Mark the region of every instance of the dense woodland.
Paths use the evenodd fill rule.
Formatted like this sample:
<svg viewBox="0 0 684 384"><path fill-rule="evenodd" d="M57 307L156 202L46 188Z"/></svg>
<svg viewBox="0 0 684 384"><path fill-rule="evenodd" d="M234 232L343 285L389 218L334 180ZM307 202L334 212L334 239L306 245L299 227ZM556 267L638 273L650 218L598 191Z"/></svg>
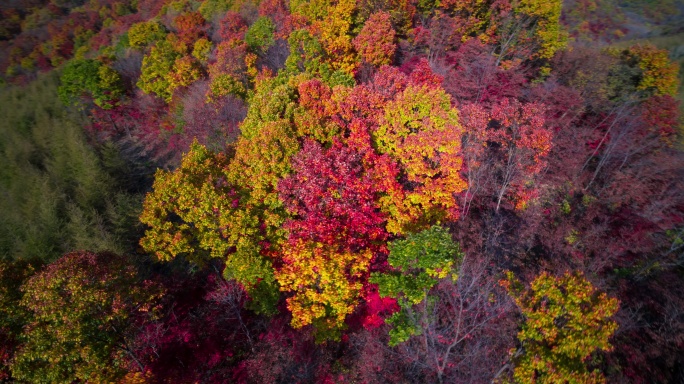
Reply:
<svg viewBox="0 0 684 384"><path fill-rule="evenodd" d="M679 63L684 60L684 3L676 0L442 0L6 0L0 8L0 383L684 383L684 144Z"/></svg>

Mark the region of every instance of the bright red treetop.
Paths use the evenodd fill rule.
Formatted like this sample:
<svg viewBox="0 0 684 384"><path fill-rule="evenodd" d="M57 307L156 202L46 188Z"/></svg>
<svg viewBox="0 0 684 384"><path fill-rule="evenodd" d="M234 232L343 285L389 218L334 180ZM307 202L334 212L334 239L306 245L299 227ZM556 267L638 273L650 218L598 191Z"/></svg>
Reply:
<svg viewBox="0 0 684 384"><path fill-rule="evenodd" d="M336 140L330 149L325 149L317 142L306 139L302 149L292 160L293 174L280 181L278 185L279 195L286 208L298 218L286 222L286 228L291 231L290 238L305 239L353 250L379 245L388 237L384 229L385 215L379 212L377 202L378 191L370 172L364 168L361 154Z"/></svg>

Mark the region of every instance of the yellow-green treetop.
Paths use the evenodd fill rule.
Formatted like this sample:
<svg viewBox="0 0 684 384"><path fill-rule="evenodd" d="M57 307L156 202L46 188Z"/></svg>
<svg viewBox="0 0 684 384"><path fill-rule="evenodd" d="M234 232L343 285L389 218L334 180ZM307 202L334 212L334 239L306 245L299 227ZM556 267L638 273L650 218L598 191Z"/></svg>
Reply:
<svg viewBox="0 0 684 384"><path fill-rule="evenodd" d="M225 276L237 280L250 293L257 292L268 297L261 298L271 303L275 290L271 261L262 255L264 237L259 227L260 222L249 203L249 192L230 184L227 174L228 160L224 154L215 154L195 142L188 153L184 155L181 166L173 172L159 170L155 176L154 190L146 196L140 220L149 227L140 243L144 249L156 255L159 260L168 261L180 255L200 264L210 258L223 258L226 262ZM273 309L259 301L259 294L253 294L254 304L267 312Z"/></svg>
<svg viewBox="0 0 684 384"><path fill-rule="evenodd" d="M214 154L195 142L188 153L184 155L181 166L173 172L158 170L156 174L152 192L147 195L140 218L141 222L150 227L141 241L142 247L155 254L159 260L168 261L181 254L200 263L206 257L223 257L232 244L225 240L228 231L220 232L219 228L233 224L230 212L234 211L233 204L234 200L239 198L235 189L228 185L224 173L228 162L224 154ZM181 220L170 220L177 216ZM202 255L202 249L208 253Z"/></svg>
<svg viewBox="0 0 684 384"><path fill-rule="evenodd" d="M645 90L654 89L654 94L659 96L666 95L675 96L679 86L679 80L678 76L679 68L678 64L669 60L668 50L664 49L660 49L650 44L632 46L628 51L630 55L635 56L638 60L638 66L643 71L641 79L638 86L638 90Z"/></svg>
<svg viewBox="0 0 684 384"><path fill-rule="evenodd" d="M609 339L618 327L617 323L610 319L618 310L618 300L598 291L579 273L568 273L558 278L545 272L538 276L528 289L509 272L506 279L501 282L520 309L525 319L518 336L522 348L513 355L515 367L513 376L517 383L601 383L605 381L600 371L588 369L586 363L589 356L597 350L608 351L612 349Z"/></svg>
<svg viewBox="0 0 684 384"><path fill-rule="evenodd" d="M135 316L154 316L157 306L157 300L162 294L162 290L154 282L140 280L135 269L126 257L108 253L73 252L64 256L32 277L22 286L23 296L21 304L31 314L22 334L23 342L11 364L14 379L24 382L42 383L111 382L127 373L124 363L133 334L130 330L135 325Z"/></svg>
<svg viewBox="0 0 684 384"><path fill-rule="evenodd" d="M567 44L567 34L564 30L560 22L562 6L562 0L556 0L549 1L543 0L522 0L517 3L513 2L515 11L518 15L526 18L530 18L534 20L534 38L538 41L539 47L533 56L543 59L551 59L557 51L563 49Z"/></svg>
<svg viewBox="0 0 684 384"><path fill-rule="evenodd" d="M128 33L129 45L134 48L138 49L142 49L157 41L163 40L166 35L166 32L163 26L158 22L154 20L144 22L140 22L132 25L129 29Z"/></svg>

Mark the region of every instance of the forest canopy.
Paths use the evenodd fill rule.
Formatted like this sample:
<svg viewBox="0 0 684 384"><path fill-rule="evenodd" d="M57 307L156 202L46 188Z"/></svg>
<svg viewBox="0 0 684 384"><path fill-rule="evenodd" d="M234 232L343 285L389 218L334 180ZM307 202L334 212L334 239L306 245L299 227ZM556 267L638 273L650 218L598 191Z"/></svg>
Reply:
<svg viewBox="0 0 684 384"><path fill-rule="evenodd" d="M0 381L24 383L454 383L679 382L684 380L684 142L681 72L684 7L681 2L520 0L448 1L288 0L14 0L0 7Z"/></svg>

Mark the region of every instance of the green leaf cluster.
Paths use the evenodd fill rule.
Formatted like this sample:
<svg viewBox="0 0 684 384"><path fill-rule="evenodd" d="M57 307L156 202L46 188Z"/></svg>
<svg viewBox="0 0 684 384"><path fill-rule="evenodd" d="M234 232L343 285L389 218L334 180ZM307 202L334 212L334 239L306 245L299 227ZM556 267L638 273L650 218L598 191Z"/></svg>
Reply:
<svg viewBox="0 0 684 384"><path fill-rule="evenodd" d="M292 76L301 73L305 73L312 77L320 78L324 82L331 87L338 85L346 86L350 87L356 84L354 77L348 73L341 70L334 70L326 60L326 53L321 43L317 37L311 34L308 30L301 29L291 33L288 40L290 51L285 63L285 70L284 72Z"/></svg>
<svg viewBox="0 0 684 384"><path fill-rule="evenodd" d="M274 31L275 33L275 26L270 18L266 16L261 16L250 26L245 35L245 41L252 52L259 53L265 53L275 42Z"/></svg>
<svg viewBox="0 0 684 384"><path fill-rule="evenodd" d="M153 93L168 102L172 99L174 89L170 75L174 67L176 60L182 57L182 53L176 48L172 42L167 39L159 41L143 59L141 70L141 75L137 83L138 87L147 93Z"/></svg>
<svg viewBox="0 0 684 384"><path fill-rule="evenodd" d="M390 345L394 346L407 340L412 336L420 334L421 330L414 307L422 303L429 304L429 291L442 279L448 277L454 280L458 277L454 271L454 265L462 259L463 254L458 243L454 242L446 229L438 226L434 226L418 233L410 234L406 239L393 241L389 245L390 254L387 261L396 270L388 273L374 273L371 279L372 283L378 284L379 292L382 297L391 297L396 298L401 309L386 321L394 327L390 332Z"/></svg>
<svg viewBox="0 0 684 384"><path fill-rule="evenodd" d="M62 102L68 105L78 103L81 96L86 95L91 96L95 104L104 109L109 109L123 96L124 92L123 84L120 76L116 71L96 60L88 59L75 59L68 62L65 67L60 78L61 84L58 90L59 95Z"/></svg>
<svg viewBox="0 0 684 384"><path fill-rule="evenodd" d="M304 16L310 21L321 20L325 18L329 13L329 11L332 7L330 0L293 0L289 2L289 7L292 14Z"/></svg>
<svg viewBox="0 0 684 384"><path fill-rule="evenodd" d="M26 309L19 304L22 297L20 288L28 278L30 278L42 264L41 260L37 259L27 260L6 260L0 259L0 337L3 345L0 345L0 377L6 378L11 376L9 365L15 348L19 342L19 338L25 325L29 321L30 315Z"/></svg>
<svg viewBox="0 0 684 384"><path fill-rule="evenodd" d="M231 7L234 1L230 0L203 0L199 7L198 11L202 16L205 20L210 21L214 19L214 17L220 16L226 13Z"/></svg>

